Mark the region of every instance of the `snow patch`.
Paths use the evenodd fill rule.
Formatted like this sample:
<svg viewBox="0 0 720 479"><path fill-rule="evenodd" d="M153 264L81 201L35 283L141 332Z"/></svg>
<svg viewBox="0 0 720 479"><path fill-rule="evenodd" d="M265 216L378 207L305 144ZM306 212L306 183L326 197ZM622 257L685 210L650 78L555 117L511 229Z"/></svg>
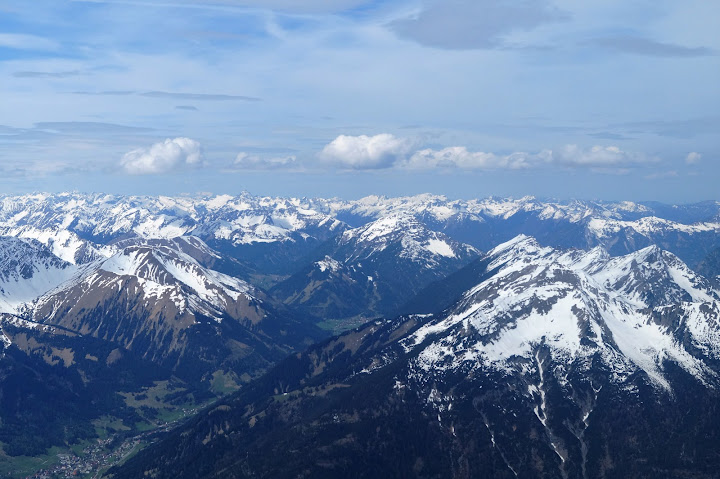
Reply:
<svg viewBox="0 0 720 479"><path fill-rule="evenodd" d="M429 251L435 254L450 258L454 258L456 256L452 248L446 241L437 239L430 239L425 247Z"/></svg>
<svg viewBox="0 0 720 479"><path fill-rule="evenodd" d="M329 271L336 272L340 270L342 266L338 261L326 255L324 259L315 263L317 265L321 272Z"/></svg>

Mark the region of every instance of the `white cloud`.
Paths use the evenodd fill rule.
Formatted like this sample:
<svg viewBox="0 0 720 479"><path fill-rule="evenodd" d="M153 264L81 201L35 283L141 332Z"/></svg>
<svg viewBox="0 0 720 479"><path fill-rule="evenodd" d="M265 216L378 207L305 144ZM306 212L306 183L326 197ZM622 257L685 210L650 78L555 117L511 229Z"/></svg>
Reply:
<svg viewBox="0 0 720 479"><path fill-rule="evenodd" d="M562 148L552 153L553 162L562 165L584 167L618 167L634 165L656 161L657 160L642 153L630 152L622 150L615 146L594 146L588 149L584 149L576 145L567 145Z"/></svg>
<svg viewBox="0 0 720 479"><path fill-rule="evenodd" d="M399 166L414 169L450 168L473 169L522 169L529 168L541 163L548 162L551 158L550 151L544 151L537 154L530 154L522 152L518 152L507 155L497 155L493 153L479 152L470 152L464 146L446 147L441 150L424 149L416 152L406 161L402 162Z"/></svg>
<svg viewBox="0 0 720 479"><path fill-rule="evenodd" d="M417 150L417 140L399 138L387 133L373 136L351 136L341 135L324 147L319 157L327 162L354 169L376 169L391 168L414 169L449 169L486 170L507 169L514 170L545 167L569 167L590 168L598 171L609 172L628 168L658 161L658 159L641 153L625 151L616 146L595 146L584 148L577 145L567 145L556 150L545 149L535 153L515 152L506 155L480 151L474 152L463 146L450 146L438 150L427 148Z"/></svg>
<svg viewBox="0 0 720 479"><path fill-rule="evenodd" d="M355 136L340 135L323 148L319 156L325 162L353 169L372 169L389 168L409 153L414 143L407 139L397 138L390 134L385 133L372 136L361 135Z"/></svg>
<svg viewBox="0 0 720 479"><path fill-rule="evenodd" d="M153 144L150 148L140 148L126 153L121 160L121 165L125 172L135 175L168 173L189 166L200 166L202 162L201 144L189 138L180 137Z"/></svg>
<svg viewBox="0 0 720 479"><path fill-rule="evenodd" d="M240 152L237 156L233 163L233 170L264 170L275 169L290 168L296 165L296 157L293 155L282 157L278 157L264 158L256 155L252 155L245 152Z"/></svg>
<svg viewBox="0 0 720 479"><path fill-rule="evenodd" d="M693 165L698 163L701 160L702 156L700 153L696 152L691 152L686 156L685 161L685 163L689 165Z"/></svg>

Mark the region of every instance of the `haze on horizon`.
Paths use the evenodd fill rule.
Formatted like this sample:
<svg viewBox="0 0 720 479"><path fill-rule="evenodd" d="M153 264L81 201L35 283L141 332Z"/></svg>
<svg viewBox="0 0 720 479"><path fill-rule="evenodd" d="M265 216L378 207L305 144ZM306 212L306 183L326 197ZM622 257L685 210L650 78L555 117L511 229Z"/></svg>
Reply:
<svg viewBox="0 0 720 479"><path fill-rule="evenodd" d="M130 194L230 193L246 191L259 195L359 197L374 194L394 196L429 192L455 198L534 195L540 197L683 202L718 199L720 132L720 4L698 0L645 2L544 0L332 0L212 0L115 0L35 1L0 1L0 190L5 193L75 190Z"/></svg>

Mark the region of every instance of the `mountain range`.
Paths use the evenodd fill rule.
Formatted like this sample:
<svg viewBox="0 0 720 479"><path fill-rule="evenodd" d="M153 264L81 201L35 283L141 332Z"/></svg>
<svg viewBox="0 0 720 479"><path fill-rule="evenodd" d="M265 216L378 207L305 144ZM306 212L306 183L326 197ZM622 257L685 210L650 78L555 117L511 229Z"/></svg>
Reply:
<svg viewBox="0 0 720 479"><path fill-rule="evenodd" d="M614 259L601 247L589 251L543 248L533 238L519 237L490 251L473 287L459 293L453 306L438 314L405 316L371 322L288 358L256 382L199 415L116 470L112 477L544 477L713 477L719 464L717 407L720 364L720 293L672 254L653 246Z"/></svg>
<svg viewBox="0 0 720 479"><path fill-rule="evenodd" d="M226 196L140 197L66 193L0 197L0 457L33 456L100 436L129 437L209 406L112 474L116 477L320 477L355 476L480 477L711 477L713 454L718 357L720 201L677 206L649 203L515 199L450 200L433 194L399 198L369 197L358 200ZM280 465L274 458L284 450L292 451Z"/></svg>
<svg viewBox="0 0 720 479"><path fill-rule="evenodd" d="M367 319L376 315L389 315L427 283L462 267L476 255L520 234L532 235L545 246L587 249L601 245L614 255L626 254L654 244L675 254L694 269L718 246L717 234L720 229L720 202L707 202L689 205L666 205L655 203L580 201L544 201L530 197L515 199L450 200L442 196L424 195L397 198L369 197L358 200L256 197L248 194L186 197L136 197L67 193L0 197L0 235L38 240L60 258L77 266L111 254L127 240L159 241L185 237L197 238L221 257L226 269L214 264L219 270L275 292L278 300L306 311L317 310L314 301L327 303L322 315L332 314L334 319ZM395 260L416 265L395 281L410 285L410 291L401 295L390 277L368 263L386 264L391 254ZM366 288L354 287L346 301L336 299L338 283L325 281L322 277L336 271L323 265L338 263L345 267L340 277ZM377 294L377 289L393 291L392 295ZM443 244L451 245L455 252L450 256ZM418 272L429 273L420 281L415 280ZM384 252L386 260L376 258Z"/></svg>

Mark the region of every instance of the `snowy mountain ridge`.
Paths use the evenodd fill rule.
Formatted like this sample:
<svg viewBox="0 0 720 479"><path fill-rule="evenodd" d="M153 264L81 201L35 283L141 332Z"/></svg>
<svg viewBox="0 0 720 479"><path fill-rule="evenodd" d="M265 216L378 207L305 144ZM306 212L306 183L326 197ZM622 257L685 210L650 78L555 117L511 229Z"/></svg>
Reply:
<svg viewBox="0 0 720 479"><path fill-rule="evenodd" d="M26 240L9 237L0 237L0 313L7 313L16 314L22 309L24 305L56 287L72 277L77 272L77 267L53 255L44 245L34 240Z"/></svg>
<svg viewBox="0 0 720 479"><path fill-rule="evenodd" d="M58 256L72 263L89 262L101 255L108 256L113 252L92 251L115 241L131 237L154 239L193 235L208 239L226 240L235 245L273 242L294 241L314 230L333 231L341 226L341 222L313 208L312 203L291 199L252 197L246 193L235 197L224 195L209 197L129 197L96 194L90 195L65 193L54 195L45 194L4 197L0 204L0 234L36 239L51 247Z"/></svg>
<svg viewBox="0 0 720 479"><path fill-rule="evenodd" d="M441 371L465 370L469 368L482 367L508 372L519 368L527 374L527 367L538 368L534 356L540 348L547 348L553 362L560 364L591 364L591 358L599 355L620 383L640 368L655 384L667 389L671 388L663 372L665 361L672 361L703 382L714 383L717 378L703 358L697 358L693 351L702 350L712 360L720 359L720 294L673 255L653 246L623 257L612 258L599 247L588 252L573 250L565 252L539 246L533 238L519 237L487 253L492 260L487 270L498 270L492 276L467 292L451 313L424 325L402 343L407 352L421 347L416 364L418 378ZM678 317L670 324L663 324L663 313L671 309Z"/></svg>
<svg viewBox="0 0 720 479"><path fill-rule="evenodd" d="M33 306L35 318L47 322L59 321L59 314L72 314L76 306L68 304L67 292L72 290L98 295L109 290L119 293L126 290L139 296L139 301L151 309L158 308L166 310L172 306L173 311L166 311L168 317L198 313L221 321L226 312L234 309L232 305L243 297L245 301L257 301L252 295L254 288L244 281L203 267L193 258L181 251L164 246L148 246L138 245L126 247L108 258L97 260L80 268L73 277L38 299Z"/></svg>
<svg viewBox="0 0 720 479"><path fill-rule="evenodd" d="M431 230L414 217L406 214L392 214L373 221L363 226L343 232L338 242L340 248L351 246L351 253L343 260L348 263L361 259L366 259L385 250L390 245L400 243L401 249L398 253L399 257L423 264L428 268L436 266L439 259L444 258L450 259L465 256L472 256L480 253L472 246L462 244L450 238L443 233Z"/></svg>
<svg viewBox="0 0 720 479"><path fill-rule="evenodd" d="M316 326L302 317L277 308L264 292L239 278L222 273L204 265L187 251L210 253L210 249L197 238L181 237L171 241L130 241L125 245L115 247L116 253L79 266L70 265L71 277L19 308L17 320L4 322L1 328L6 334L6 346L13 344L32 351L28 337L41 327L48 331L88 338L126 351L194 381L206 381L216 370L241 371L234 378L246 373L257 374L265 367L320 333Z"/></svg>
<svg viewBox="0 0 720 479"><path fill-rule="evenodd" d="M628 202L570 201L542 201L533 197L450 200L442 196L426 194L408 197L389 198L372 196L356 200L258 197L245 193L235 196L119 196L96 194L63 193L10 196L0 197L0 235L34 238L51 247L56 255L72 263L86 262L106 253L93 250L117 240L133 236L148 238L170 238L186 235L198 236L206 240L224 240L236 245L292 241L315 235L325 239L342 231L348 221L357 227L378 219L399 215L412 216L432 226L442 227L459 222L481 223L498 220L507 220L519 214L530 214L542 221L566 221L573 224L586 223L588 233L600 239L624 229L631 229L642 235L647 235L658 229L690 233L700 231L720 232L720 202L709 202L683 206L650 205Z"/></svg>
<svg viewBox="0 0 720 479"><path fill-rule="evenodd" d="M433 230L413 216L405 214L392 214L352 229L347 229L334 240L323 245L322 256L273 288L270 292L285 303L302 309L317 316L332 319L353 318L357 321L374 317L393 315L396 309L430 283L440 279L460 269L479 255L479 251L470 245L459 242L441 232Z"/></svg>
<svg viewBox="0 0 720 479"><path fill-rule="evenodd" d="M329 201L330 208L335 214L348 213L361 217L378 218L393 214L408 213L423 217L430 217L437 221L445 221L457 215L464 215L480 222L490 219L507 219L519 213L535 213L540 219L564 219L575 223L591 218L610 220L629 221L644 217L660 217L669 216L679 223L720 223L720 202L711 202L684 206L674 205L663 208L655 208L645 204L626 201L621 202L572 200L567 201L543 200L528 196L517 199L492 197L466 200L451 200L441 195L421 194L415 196L397 197L369 196L355 201ZM684 210L689 210L682 222L680 218Z"/></svg>

